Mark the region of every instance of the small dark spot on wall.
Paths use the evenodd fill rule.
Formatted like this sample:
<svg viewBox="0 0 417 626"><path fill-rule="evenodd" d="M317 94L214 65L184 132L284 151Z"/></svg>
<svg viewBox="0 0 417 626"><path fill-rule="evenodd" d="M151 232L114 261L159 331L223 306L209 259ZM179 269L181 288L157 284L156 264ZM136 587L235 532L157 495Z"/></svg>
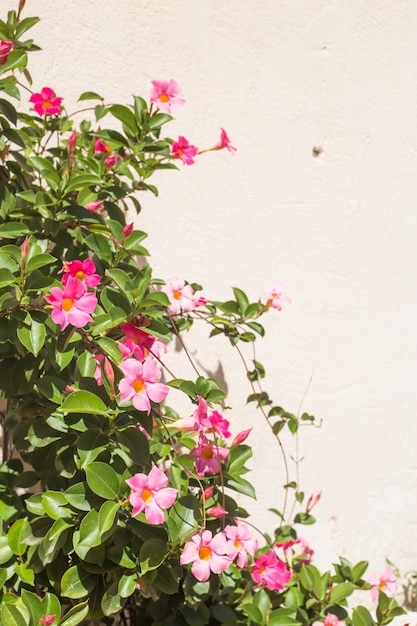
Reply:
<svg viewBox="0 0 417 626"><path fill-rule="evenodd" d="M320 146L313 146L312 153L313 157L316 158L320 156L323 152L324 151L322 147Z"/></svg>

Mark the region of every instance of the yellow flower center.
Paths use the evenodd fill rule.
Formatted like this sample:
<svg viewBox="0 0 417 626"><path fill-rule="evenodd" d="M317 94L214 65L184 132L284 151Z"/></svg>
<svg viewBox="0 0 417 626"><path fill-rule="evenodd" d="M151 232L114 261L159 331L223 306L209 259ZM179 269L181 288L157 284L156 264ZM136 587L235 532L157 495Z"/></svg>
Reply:
<svg viewBox="0 0 417 626"><path fill-rule="evenodd" d="M174 289L173 294L174 299L179 300L180 300L182 296L180 291L179 290L175 290Z"/></svg>
<svg viewBox="0 0 417 626"><path fill-rule="evenodd" d="M237 538L234 542L234 546L239 550L242 548L242 544L240 540L238 539Z"/></svg>
<svg viewBox="0 0 417 626"><path fill-rule="evenodd" d="M207 546L202 546L199 550L198 555L199 553L199 558L202 560L208 560L211 556L212 553L211 552L210 548Z"/></svg>
<svg viewBox="0 0 417 626"><path fill-rule="evenodd" d="M64 298L62 302L62 308L65 312L69 312L73 307L73 300L70 298Z"/></svg>
<svg viewBox="0 0 417 626"><path fill-rule="evenodd" d="M163 93L158 96L159 101L164 103L169 102L170 98L169 97L166 93Z"/></svg>
<svg viewBox="0 0 417 626"><path fill-rule="evenodd" d="M135 392L139 394L143 392L145 388L145 385L142 379L136 379L133 383L133 388L135 391Z"/></svg>
<svg viewBox="0 0 417 626"><path fill-rule="evenodd" d="M51 108L52 105L50 101L49 100L42 102L42 106L44 109L48 109Z"/></svg>
<svg viewBox="0 0 417 626"><path fill-rule="evenodd" d="M79 279L80 280L84 280L85 278L85 272L81 270L80 270L76 273L75 277Z"/></svg>
<svg viewBox="0 0 417 626"><path fill-rule="evenodd" d="M381 580L379 584L379 589L383 591L386 587L386 582L382 580Z"/></svg>
<svg viewBox="0 0 417 626"><path fill-rule="evenodd" d="M148 503L151 499L152 501L152 493L149 489L145 488L146 489L143 489L141 496L145 503Z"/></svg>
<svg viewBox="0 0 417 626"><path fill-rule="evenodd" d="M206 448L202 453L202 457L205 459L212 459L214 455L213 452L214 451L210 448Z"/></svg>

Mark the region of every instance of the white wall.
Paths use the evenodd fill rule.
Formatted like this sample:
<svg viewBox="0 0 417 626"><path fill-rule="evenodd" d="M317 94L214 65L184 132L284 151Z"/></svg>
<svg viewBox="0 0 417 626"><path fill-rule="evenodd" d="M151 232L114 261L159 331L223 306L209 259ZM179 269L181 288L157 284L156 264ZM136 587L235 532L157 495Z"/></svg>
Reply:
<svg viewBox="0 0 417 626"><path fill-rule="evenodd" d="M384 567L387 556L404 570L417 566L415 539L417 527L417 464L416 460L417 356L417 243L417 70L417 6L414 0L267 0L255 3L249 0L89 1L27 0L26 15L37 13L43 20L34 32L42 49L33 60L34 87L52 86L70 109L77 94L92 88L110 101L128 102L132 93L148 95L152 78L176 78L188 103L177 112L169 133L182 134L199 147L211 146L223 125L239 150L233 156L225 151L202 156L196 165L160 176L160 199L142 198L145 209L136 223L150 232L149 245L158 277L176 276L203 282L207 297L228 298L230 285L239 285L255 300L265 285L282 280L293 297L293 304L281 313L271 313L266 320L267 336L259 348L258 358L268 368L267 387L276 402L296 413L304 394L303 409L324 419L320 430L304 429L300 438L301 484L307 494L323 490L322 500L316 511L319 523L305 531L316 549L318 565L327 566L341 554L353 560L370 559L373 571ZM255 460L253 464L258 490L257 519L273 522L259 511L282 504L283 467L276 447L260 417L244 404L248 391L237 360L229 348L216 341L198 353L199 362L214 371L225 357L234 431L254 423ZM312 153L314 145L324 151L315 158Z"/></svg>

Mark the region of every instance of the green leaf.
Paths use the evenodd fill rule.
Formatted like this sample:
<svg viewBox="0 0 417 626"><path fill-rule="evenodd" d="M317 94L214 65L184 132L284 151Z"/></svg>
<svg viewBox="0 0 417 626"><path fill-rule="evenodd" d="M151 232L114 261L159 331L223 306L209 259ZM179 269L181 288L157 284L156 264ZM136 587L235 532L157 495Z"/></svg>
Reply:
<svg viewBox="0 0 417 626"><path fill-rule="evenodd" d="M349 582L342 582L332 587L330 597L330 603L334 604L338 604L352 594L355 589L355 585Z"/></svg>
<svg viewBox="0 0 417 626"><path fill-rule="evenodd" d="M31 534L31 529L28 522L27 518L22 518L15 521L9 530L7 536L10 547L14 554L21 556L26 552L28 546L26 542L27 537Z"/></svg>
<svg viewBox="0 0 417 626"><path fill-rule="evenodd" d="M149 119L149 127L151 130L155 130L159 129L162 125L174 119L173 118L172 116L164 113L158 113L154 115Z"/></svg>
<svg viewBox="0 0 417 626"><path fill-rule="evenodd" d="M45 397L55 404L61 405L66 385L65 381L59 378L50 376L44 376L36 382L35 386L40 393Z"/></svg>
<svg viewBox="0 0 417 626"><path fill-rule="evenodd" d="M168 522L168 526L172 540L175 541L181 542L188 536L199 528L200 509L198 500L193 495L189 494L178 499L169 512Z"/></svg>
<svg viewBox="0 0 417 626"><path fill-rule="evenodd" d="M354 626L374 626L374 622L372 616L367 608L363 606L358 606L353 608L352 615L352 621Z"/></svg>
<svg viewBox="0 0 417 626"><path fill-rule="evenodd" d="M97 342L104 353L108 355L115 364L117 365L121 363L123 359L119 348L118 347L117 342L107 337L103 337L98 339L97 338Z"/></svg>
<svg viewBox="0 0 417 626"><path fill-rule="evenodd" d="M99 100L103 101L105 99L97 93L91 91L87 91L82 93L78 99L78 101L93 100Z"/></svg>
<svg viewBox="0 0 417 626"><path fill-rule="evenodd" d="M85 187L100 185L104 182L102 180L99 176L92 174L79 174L81 175L74 176L69 182L65 190L66 193L68 193L78 189L82 189Z"/></svg>
<svg viewBox="0 0 417 626"><path fill-rule="evenodd" d="M144 467L147 464L149 456L149 443L144 434L135 427L130 427L122 431L116 433L117 440L121 446L122 450L127 452L131 462Z"/></svg>
<svg viewBox="0 0 417 626"><path fill-rule="evenodd" d="M76 626L82 622L86 617L89 610L88 601L85 601L72 607L59 622L59 626Z"/></svg>
<svg viewBox="0 0 417 626"><path fill-rule="evenodd" d="M355 583L359 581L362 577L368 567L368 562L366 561L362 561L358 563L352 568L352 579Z"/></svg>
<svg viewBox="0 0 417 626"><path fill-rule="evenodd" d="M87 572L80 564L69 568L64 574L61 579L61 593L64 597L72 599L80 599L88 596L92 592L96 585L97 581L97 577Z"/></svg>
<svg viewBox="0 0 417 626"><path fill-rule="evenodd" d="M245 293L240 289L236 287L233 287L233 291L237 302L239 306L240 311L242 315L245 315L247 309L249 305L249 301Z"/></svg>
<svg viewBox="0 0 417 626"><path fill-rule="evenodd" d="M27 622L17 607L10 604L6 604L3 602L1 609L1 623L5 626L27 626Z"/></svg>
<svg viewBox="0 0 417 626"><path fill-rule="evenodd" d="M254 622L257 624L265 624L265 620L262 615L261 611L257 607L252 604L243 604L241 607L243 612Z"/></svg>
<svg viewBox="0 0 417 626"><path fill-rule="evenodd" d="M44 616L43 610L42 601L39 596L25 589L22 589L21 592L22 601L28 610L30 615L31 624L38 625L41 617Z"/></svg>
<svg viewBox="0 0 417 626"><path fill-rule="evenodd" d="M102 399L88 391L80 390L82 391L76 391L67 396L59 409L65 414L70 413L82 413L103 415L107 415L108 410Z"/></svg>
<svg viewBox="0 0 417 626"><path fill-rule="evenodd" d="M135 592L138 579L138 574L135 572L125 572L121 577L119 581L118 588L118 592L120 597L125 598L129 597Z"/></svg>
<svg viewBox="0 0 417 626"><path fill-rule="evenodd" d="M109 438L100 429L90 427L87 431L83 432L79 437L77 445L79 455L82 463L82 467L92 463L102 451L106 450L109 446Z"/></svg>
<svg viewBox="0 0 417 626"><path fill-rule="evenodd" d="M105 463L99 462L93 462L86 466L85 469L87 484L94 493L103 498L109 500L114 500L119 495L120 487L120 478L113 468Z"/></svg>
<svg viewBox="0 0 417 626"><path fill-rule="evenodd" d="M146 541L142 546L139 555L139 559L141 567L142 573L143 574L160 566L163 562L169 552L169 546L164 542L157 538Z"/></svg>
<svg viewBox="0 0 417 626"><path fill-rule="evenodd" d="M134 137L138 135L139 130L134 114L127 106L116 104L109 107L111 114L122 122L124 128L127 133Z"/></svg>
<svg viewBox="0 0 417 626"><path fill-rule="evenodd" d="M0 287L5 287L11 285L12 285L17 282L17 278L13 275L9 269L5 268L1 268L0 271Z"/></svg>
<svg viewBox="0 0 417 626"><path fill-rule="evenodd" d="M39 268L57 261L55 257L49 254L45 253L40 253L42 254L37 254L29 259L26 266L27 274Z"/></svg>
<svg viewBox="0 0 417 626"><path fill-rule="evenodd" d="M68 509L64 509L67 505L67 500L64 494L60 492L56 491L45 491L41 496L42 505L45 512L48 516L55 520L71 516L71 511Z"/></svg>
<svg viewBox="0 0 417 626"><path fill-rule="evenodd" d="M17 327L17 335L19 340L28 351L36 357L44 345L46 336L46 329L44 323L39 322L32 318L30 314L27 315L21 326Z"/></svg>
<svg viewBox="0 0 417 626"><path fill-rule="evenodd" d="M116 502L108 501L103 503L99 510L98 521L99 531L103 539L109 532L111 532L114 530L117 524L117 514L120 508L120 504Z"/></svg>

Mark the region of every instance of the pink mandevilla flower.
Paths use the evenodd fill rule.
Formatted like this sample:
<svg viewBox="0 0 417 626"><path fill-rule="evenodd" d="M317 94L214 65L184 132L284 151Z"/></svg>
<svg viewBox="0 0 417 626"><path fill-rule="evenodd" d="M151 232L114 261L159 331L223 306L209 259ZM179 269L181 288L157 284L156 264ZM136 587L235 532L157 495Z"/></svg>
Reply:
<svg viewBox="0 0 417 626"><path fill-rule="evenodd" d="M194 158L196 155L198 150L196 146L190 144L186 138L182 136L179 136L178 140L172 143L172 149L171 153L174 158L179 158L184 164L189 165L195 164Z"/></svg>
<svg viewBox="0 0 417 626"><path fill-rule="evenodd" d="M313 622L313 626L345 626L345 622L341 620L340 620L334 615L328 612L323 622L317 621Z"/></svg>
<svg viewBox="0 0 417 626"><path fill-rule="evenodd" d="M87 203L84 207L84 208L91 212L94 212L103 206L104 201L100 200L96 200L98 201L94 201Z"/></svg>
<svg viewBox="0 0 417 626"><path fill-rule="evenodd" d="M278 285L266 287L263 293L261 300L269 308L271 307L279 311L282 310L284 304L292 302L286 293L285 288L280 284L276 284Z"/></svg>
<svg viewBox="0 0 417 626"><path fill-rule="evenodd" d="M220 140L216 147L219 149L223 149L225 148L231 152L233 153L233 152L237 150L231 143L231 142L226 132L222 127L221 129Z"/></svg>
<svg viewBox="0 0 417 626"><path fill-rule="evenodd" d="M34 104L34 109L36 113L41 116L46 115L50 115L59 114L61 111L61 103L63 99L62 97L56 97L55 93L52 89L48 87L43 87L40 93L35 93L30 97L29 102Z"/></svg>
<svg viewBox="0 0 417 626"><path fill-rule="evenodd" d="M177 489L167 487L168 482L168 478L163 471L154 465L148 475L144 473L135 474L132 478L126 480L126 482L132 490L129 501L133 507L131 515L135 516L144 511L147 521L151 524L162 524L164 521L164 514L162 510L171 507L175 501L177 494Z"/></svg>
<svg viewBox="0 0 417 626"><path fill-rule="evenodd" d="M62 281L63 285L66 285L70 276L74 277L85 283L86 287L94 287L98 285L101 280L101 276L95 273L96 268L94 262L89 258L83 261L77 260L69 262L65 262L62 269L63 273Z"/></svg>
<svg viewBox="0 0 417 626"><path fill-rule="evenodd" d="M128 349L131 355L142 361L149 356L149 351L153 346L156 341L156 338L149 334L141 330L129 322L121 324L121 329L125 335L125 338L121 341Z"/></svg>
<svg viewBox="0 0 417 626"><path fill-rule="evenodd" d="M186 285L184 280L176 279L170 279L166 285L162 287L162 291L166 293L171 303L168 308L168 312L173 315L179 314L182 312L191 312L195 307L193 296L194 296L194 291L190 284Z"/></svg>
<svg viewBox="0 0 417 626"><path fill-rule="evenodd" d="M218 574L227 569L233 560L232 554L232 548L225 535L221 532L213 537L211 531L205 530L191 537L191 541L186 543L182 554L179 561L181 565L192 563L191 571L197 580L203 582L209 579L211 571Z"/></svg>
<svg viewBox="0 0 417 626"><path fill-rule="evenodd" d="M311 563L314 552L309 546L307 541L303 538L297 538L297 539L284 542L280 542L276 544L278 551L278 555L281 556L280 551L283 557L291 567L295 559L305 564Z"/></svg>
<svg viewBox="0 0 417 626"><path fill-rule="evenodd" d="M151 82L153 86L150 95L150 102L155 103L160 110L171 114L171 105L182 105L186 102L184 99L178 96L181 90L177 82L173 79L167 80L161 79L159 80L152 80Z"/></svg>
<svg viewBox="0 0 417 626"><path fill-rule="evenodd" d="M90 314L93 312L97 305L97 298L94 293L88 292L85 283L73 276L69 276L63 290L58 287L52 287L49 295L44 297L51 306L52 304L53 308L51 315L53 321L61 326L62 331L70 324L80 329L93 319Z"/></svg>
<svg viewBox="0 0 417 626"><path fill-rule="evenodd" d="M8 59L9 53L13 50L14 46L13 42L9 40L2 40L4 41L0 41L0 65L4 65L7 61Z"/></svg>
<svg viewBox="0 0 417 626"><path fill-rule="evenodd" d="M252 568L252 576L257 585L262 585L272 590L282 590L291 577L291 573L283 562L277 558L275 553L272 549L266 554L262 554L256 559Z"/></svg>
<svg viewBox="0 0 417 626"><path fill-rule="evenodd" d="M116 155L109 155L105 157L104 162L104 166L109 169L114 167L122 157L118 154L114 154Z"/></svg>
<svg viewBox="0 0 417 626"><path fill-rule="evenodd" d="M167 395L170 387L158 382L161 376L161 373L155 360L148 356L142 363L133 358L128 358L120 364L120 368L124 374L124 378L119 381L120 399L122 403L132 401L134 407L138 410L150 413L151 407L150 401L157 402L161 402Z"/></svg>
<svg viewBox="0 0 417 626"><path fill-rule="evenodd" d="M202 477L206 474L216 474L220 472L221 468L221 461L224 461L228 457L229 450L226 448L211 444L206 437L201 436L197 444L189 454L190 458L195 458L194 464L197 474Z"/></svg>
<svg viewBox="0 0 417 626"><path fill-rule="evenodd" d="M253 537L248 528L247 525L236 521L236 525L229 525L224 528L224 532L233 547L233 558L237 558L237 565L242 568L245 567L248 561L248 555L253 556L258 548L258 541Z"/></svg>
<svg viewBox="0 0 417 626"><path fill-rule="evenodd" d="M370 576L367 582L372 585L371 592L371 598L373 602L377 602L378 598L379 591L383 591L386 595L392 597L396 593L397 589L397 580L394 574L388 564L382 574L377 573Z"/></svg>
<svg viewBox="0 0 417 626"><path fill-rule="evenodd" d="M106 154L112 151L112 148L106 144L105 143L102 138L97 138L95 141L93 151L95 153L102 153Z"/></svg>

